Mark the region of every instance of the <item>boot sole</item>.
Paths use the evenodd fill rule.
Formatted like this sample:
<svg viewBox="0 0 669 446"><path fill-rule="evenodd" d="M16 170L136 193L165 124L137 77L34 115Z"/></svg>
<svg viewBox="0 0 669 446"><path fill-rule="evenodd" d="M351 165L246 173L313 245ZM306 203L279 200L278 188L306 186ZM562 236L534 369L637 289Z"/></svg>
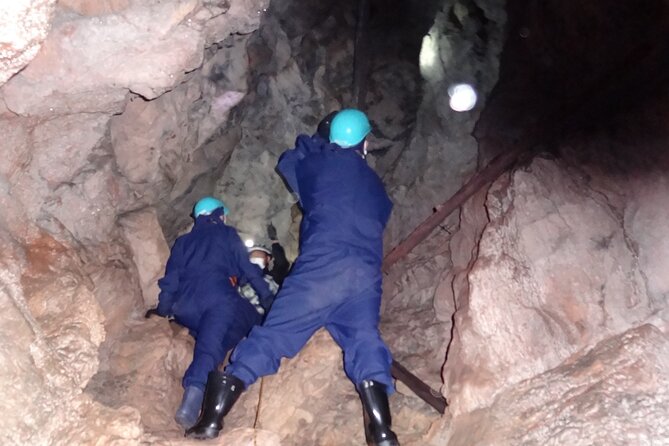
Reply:
<svg viewBox="0 0 669 446"><path fill-rule="evenodd" d="M368 446L400 446L400 443L396 440L384 440L380 442L375 444L373 443L368 443Z"/></svg>
<svg viewBox="0 0 669 446"><path fill-rule="evenodd" d="M208 427L201 430L190 432L186 432L185 437L190 438L201 440L208 439L213 439L219 437L220 430L213 428Z"/></svg>
<svg viewBox="0 0 669 446"><path fill-rule="evenodd" d="M197 422L197 418L193 419L192 417L188 417L186 414L178 413L177 413L174 419L184 430L187 430L194 426Z"/></svg>

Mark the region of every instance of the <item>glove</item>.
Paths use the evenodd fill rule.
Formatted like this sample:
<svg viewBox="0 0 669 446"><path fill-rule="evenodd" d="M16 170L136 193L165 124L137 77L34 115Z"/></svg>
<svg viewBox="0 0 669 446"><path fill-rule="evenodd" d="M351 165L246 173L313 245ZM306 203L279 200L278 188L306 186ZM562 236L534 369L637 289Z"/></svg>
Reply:
<svg viewBox="0 0 669 446"><path fill-rule="evenodd" d="M267 227L267 234L269 239L272 240L272 241L277 240L277 233L276 229L271 222Z"/></svg>

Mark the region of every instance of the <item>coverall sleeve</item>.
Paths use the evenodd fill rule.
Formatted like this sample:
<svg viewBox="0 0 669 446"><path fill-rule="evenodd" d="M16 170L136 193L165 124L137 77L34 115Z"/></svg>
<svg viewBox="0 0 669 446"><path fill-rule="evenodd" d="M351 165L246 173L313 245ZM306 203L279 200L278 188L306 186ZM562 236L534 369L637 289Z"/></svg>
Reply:
<svg viewBox="0 0 669 446"><path fill-rule="evenodd" d="M283 178L292 192L296 194L300 199L300 193L296 174L296 170L300 160L304 159L309 153L319 152L323 144L321 140L315 142L314 138L306 135L299 135L296 140L294 148L287 150L281 155L277 164L277 171Z"/></svg>
<svg viewBox="0 0 669 446"><path fill-rule="evenodd" d="M286 257L285 250L279 242L273 242L271 248L274 265L270 274L274 280L278 285L282 285L285 278L288 274L290 268L290 264Z"/></svg>
<svg viewBox="0 0 669 446"><path fill-rule="evenodd" d="M178 297L178 293L182 259L182 244L178 238L172 249L166 265L164 277L158 281L158 286L160 287L159 302L156 310L159 315L166 316L171 314L172 308Z"/></svg>
<svg viewBox="0 0 669 446"><path fill-rule="evenodd" d="M232 236L231 243L234 257L239 269L240 283L246 282L250 283L258 295L262 306L267 310L270 307L273 300L273 295L268 285L264 280L262 270L250 262L247 249L239 236L234 229L231 229Z"/></svg>
<svg viewBox="0 0 669 446"><path fill-rule="evenodd" d="M280 157L277 166L277 170L285 182L292 193L296 194L298 199L300 198L300 194L296 174L296 167L300 159L300 154L293 149L291 149L284 152Z"/></svg>

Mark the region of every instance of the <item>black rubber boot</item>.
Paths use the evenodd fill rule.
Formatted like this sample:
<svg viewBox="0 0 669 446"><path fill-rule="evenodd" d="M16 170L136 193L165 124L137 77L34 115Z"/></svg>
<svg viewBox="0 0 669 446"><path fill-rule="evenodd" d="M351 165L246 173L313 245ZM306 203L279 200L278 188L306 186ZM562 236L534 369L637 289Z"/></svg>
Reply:
<svg viewBox="0 0 669 446"><path fill-rule="evenodd" d="M243 382L232 375L222 373L217 371L209 372L201 414L196 424L185 432L186 437L197 439L212 439L218 436L223 427L223 418L228 413L243 391L245 387Z"/></svg>
<svg viewBox="0 0 669 446"><path fill-rule="evenodd" d="M366 440L368 446L398 446L400 445L396 435L391 429L391 417L387 392L384 384L371 380L366 380L358 385L358 390L362 401L363 407Z"/></svg>

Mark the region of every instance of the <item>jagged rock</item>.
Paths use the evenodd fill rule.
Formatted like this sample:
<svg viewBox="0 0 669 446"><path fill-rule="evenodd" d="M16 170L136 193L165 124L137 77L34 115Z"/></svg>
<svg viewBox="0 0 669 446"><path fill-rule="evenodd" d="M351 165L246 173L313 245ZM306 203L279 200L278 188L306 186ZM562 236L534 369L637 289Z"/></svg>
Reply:
<svg viewBox="0 0 669 446"><path fill-rule="evenodd" d="M229 11L226 2L111 0L104 1L60 0L53 27L37 58L0 88L0 130L3 135L0 168L0 237L2 244L3 285L1 330L6 341L2 347L3 403L2 444L139 444L161 429L176 430L171 417L181 396L179 380L188 361L190 337L150 328L143 332L135 327L144 310L138 276L127 245L148 250L127 224L129 242L120 234L119 215L155 205L161 215L171 214L166 227L180 227L188 218L194 195L211 192L211 173L221 169L236 140L215 139L229 112L245 95L247 64L234 62L229 77L217 45L205 51L204 44L217 42L238 31L251 32L262 17L253 9L267 2L236 2ZM46 33L53 2L32 2L35 14L22 44L12 35L3 49L2 83L32 57ZM145 291L155 303L155 270L164 268L165 240L160 258L135 257ZM92 400L90 389L117 371L119 380L113 390L128 385L124 400ZM150 105L160 116L147 119L130 99L140 102L162 96ZM137 156L152 145L158 146L163 159L156 163ZM0 7L3 20L29 3L20 1ZM133 134L129 124L136 121L143 125L128 145L117 144L121 135ZM127 113L124 133L110 123L111 115ZM12 19L12 26L3 24L1 33L20 31L26 21ZM151 221L152 240L162 235L153 213ZM155 177L135 174L156 171L168 181L154 181ZM160 395L167 403L157 405L153 396ZM3 59L9 50L24 54ZM239 445L248 440L248 434L239 434ZM5 276L5 264L10 265L11 276ZM245 38L231 40L243 47ZM228 56L239 49L220 50ZM206 71L196 71L205 60ZM218 77L211 75L218 62ZM274 438L266 432L257 438ZM124 355L136 368L123 362Z"/></svg>
<svg viewBox="0 0 669 446"><path fill-rule="evenodd" d="M108 131L109 116L104 114L74 114L55 118L38 125L32 131L32 161L41 179L45 180L53 189L63 183L70 182L86 168L90 170L99 167L90 162L96 152L101 152L100 148L105 142L105 137Z"/></svg>
<svg viewBox="0 0 669 446"><path fill-rule="evenodd" d="M324 445L365 444L361 402L354 386L343 371L343 359L341 350L325 330L319 330L294 359L283 361L279 373L265 378L254 386L260 388L257 421L254 427L278 433L283 445L319 444ZM391 408L394 412L394 426L404 444L422 444L421 439L434 419L434 412L413 396L406 397L395 393L391 398Z"/></svg>
<svg viewBox="0 0 669 446"><path fill-rule="evenodd" d="M589 445L596 444L619 445L652 445L669 444L669 432L665 422L669 415L669 339L652 325L644 325L600 342L592 350L579 352L557 367L501 392L491 407L453 419L453 431L447 446L508 445Z"/></svg>
<svg viewBox="0 0 669 446"><path fill-rule="evenodd" d="M556 366L574 352L638 324L652 313L653 309L646 292L640 269L621 218L602 196L590 190L582 179L565 173L558 163L545 159L536 159L529 168L517 170L508 182L501 179L489 192L486 207L490 221L480 241L478 257L468 275L469 287L468 300L456 304L455 331L444 373L452 413L456 415L490 405L497 393L512 385Z"/></svg>
<svg viewBox="0 0 669 446"><path fill-rule="evenodd" d="M284 444L364 444L364 434L360 401L353 385L343 372L341 350L334 342L327 332L323 330L316 333L294 360L284 362L279 374L264 378L261 391L261 400L259 406L258 427L279 433ZM351 423L352 414L358 415L360 423Z"/></svg>
<svg viewBox="0 0 669 446"><path fill-rule="evenodd" d="M12 342L2 342L1 357L3 382L12 384L3 388L3 396L0 407L5 415L0 422L0 441L9 444L82 444L95 440L104 445L113 441L138 440L142 433L138 412L130 408L111 410L93 402L80 392L96 371L98 366L97 355L98 349L105 336L102 324L102 314L94 298L72 248L57 241L45 234L31 241L25 250L4 232L0 231L2 250L0 277L2 284L0 299L3 317L0 321L0 328L3 338Z"/></svg>
<svg viewBox="0 0 669 446"><path fill-rule="evenodd" d="M181 386L181 379L192 356L193 343L187 332L161 318L154 317L147 321L139 320L128 322L128 329L114 345L106 369L95 376L85 391L97 401L111 408L117 408L127 405L137 409L141 416L142 424L149 433L164 435L178 436L180 429L173 418L182 395Z"/></svg>
<svg viewBox="0 0 669 446"><path fill-rule="evenodd" d="M98 370L98 349L105 336L103 325L103 314L94 297L91 284L87 277L83 275L75 253L45 233L40 239L32 240L26 250L26 264L21 277L22 291L31 315L39 325L40 334L44 343L49 346L51 357L41 358L47 362L56 357L62 362L60 366L63 383L83 387Z"/></svg>
<svg viewBox="0 0 669 446"><path fill-rule="evenodd" d="M56 0L18 0L5 4L0 11L0 41L2 45L0 52L0 86L33 59L37 53L50 28L50 22Z"/></svg>
<svg viewBox="0 0 669 446"><path fill-rule="evenodd" d="M158 300L159 289L157 282L163 275L170 251L161 230L155 209L149 209L128 214L122 217L119 222L121 226L126 240L133 254L134 262L137 268L145 306L149 308L156 307Z"/></svg>
<svg viewBox="0 0 669 446"><path fill-rule="evenodd" d="M483 189L462 206L459 216L459 224L449 242L452 263L451 267L445 270L439 280L439 284L435 292L434 305L437 316L442 320L451 320L457 302L459 306L466 305L469 294L469 287L468 274L477 258L480 238L484 229L489 222L485 207L485 203L487 195L487 190Z"/></svg>
<svg viewBox="0 0 669 446"><path fill-rule="evenodd" d="M445 350L450 337L451 316L453 312L453 301L442 300L435 294L437 283L435 279L445 270L449 270L448 233L444 232L426 241L419 251L414 253L393 267L391 272L384 277L383 307L381 324L382 332L395 359L428 384L437 392L441 386L441 370L444 360L443 356L432 353ZM411 392L398 385L398 392L413 396ZM442 306L443 316L433 310L438 303Z"/></svg>
<svg viewBox="0 0 669 446"><path fill-rule="evenodd" d="M285 444L279 441L279 437L276 433L250 428L239 428L227 432L221 433L217 439L207 440L207 445L224 446L281 446ZM175 439L169 439L162 437L150 436L142 439L152 445L163 446L202 446L202 440L190 440L185 438Z"/></svg>
<svg viewBox="0 0 669 446"><path fill-rule="evenodd" d="M247 0L243 2L235 1L224 1L220 2L204 0L205 8L195 15L193 19L204 18L204 27L207 45L221 41L230 35L239 34L247 34L254 31L258 28L260 21L270 4L270 0Z"/></svg>
<svg viewBox="0 0 669 446"><path fill-rule="evenodd" d="M89 276L94 285L94 291L96 299L104 315L104 325L107 338L105 345L115 342L127 330L126 323L133 314L141 315L147 308L142 297L140 285L138 281L136 269L127 267L115 258L103 266L95 264ZM107 355L101 353L101 361L107 359ZM101 368L107 368L106 364L101 364Z"/></svg>
<svg viewBox="0 0 669 446"><path fill-rule="evenodd" d="M126 96L130 90L148 99L154 99L186 79L186 74L202 65L204 42L214 43L236 32L249 32L257 26L260 17L258 13L267 7L267 0L248 2L235 2L230 10L216 11L213 4L196 0L176 2L126 0L105 2L71 1L64 5L84 14L95 16L73 18L62 10L39 54L32 63L5 85L1 91L8 108L14 112L25 115L52 116L59 113L96 112L118 113L123 110Z"/></svg>
<svg viewBox="0 0 669 446"><path fill-rule="evenodd" d="M148 98L156 98L184 78L184 73L197 68L202 62L203 35L183 23L198 5L196 0L178 3L153 1L147 2L133 1L123 15L113 14L65 21L62 13L43 45L39 55L26 68L3 87L2 92L8 108L18 114L51 116L55 113L98 112L116 113L122 110L125 98L129 90Z"/></svg>

